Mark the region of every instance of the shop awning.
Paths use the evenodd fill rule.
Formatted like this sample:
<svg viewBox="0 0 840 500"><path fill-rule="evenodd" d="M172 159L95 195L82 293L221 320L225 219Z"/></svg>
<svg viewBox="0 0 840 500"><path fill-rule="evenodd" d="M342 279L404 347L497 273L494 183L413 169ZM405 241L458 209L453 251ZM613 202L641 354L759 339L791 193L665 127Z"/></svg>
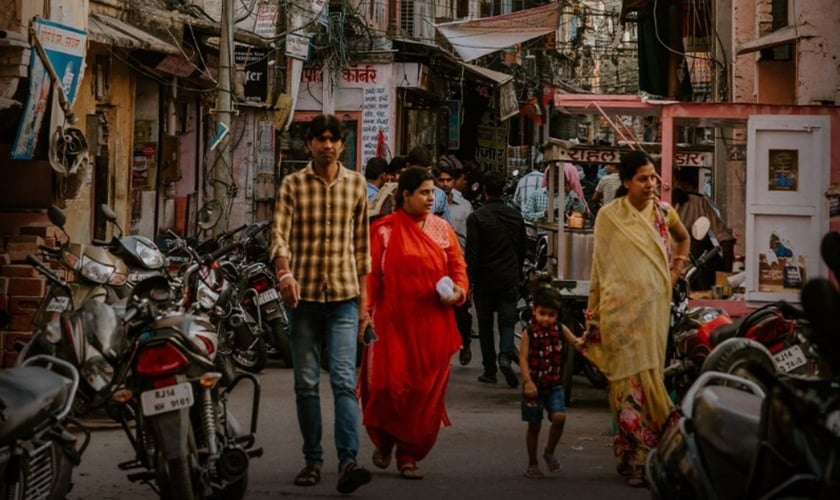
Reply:
<svg viewBox="0 0 840 500"><path fill-rule="evenodd" d="M482 56L513 46L517 44L555 31L558 26L561 3L553 3L504 15L461 21L456 21L435 25L436 30L443 35L462 59L467 63Z"/></svg>
<svg viewBox="0 0 840 500"><path fill-rule="evenodd" d="M736 53L740 55L774 47L790 43L802 38L810 38L814 36L813 29L808 25L796 25L782 28L743 44L739 47Z"/></svg>
<svg viewBox="0 0 840 500"><path fill-rule="evenodd" d="M89 15L88 30L89 40L103 44L130 49L145 50L167 54L181 54L179 48L173 44L162 40L146 32L139 28L109 16L93 12Z"/></svg>
<svg viewBox="0 0 840 500"><path fill-rule="evenodd" d="M515 78L511 75L468 63L459 63L465 70L491 83L493 83L497 86L501 86Z"/></svg>

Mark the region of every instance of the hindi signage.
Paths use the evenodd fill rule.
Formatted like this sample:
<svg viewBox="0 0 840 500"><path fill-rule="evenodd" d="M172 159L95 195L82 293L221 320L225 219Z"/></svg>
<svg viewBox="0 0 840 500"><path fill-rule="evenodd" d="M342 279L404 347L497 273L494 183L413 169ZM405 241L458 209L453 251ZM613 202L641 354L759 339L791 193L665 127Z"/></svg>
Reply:
<svg viewBox="0 0 840 500"><path fill-rule="evenodd" d="M293 33L289 33L286 37L286 45L285 56L297 59L308 62L310 50L310 38L303 35Z"/></svg>

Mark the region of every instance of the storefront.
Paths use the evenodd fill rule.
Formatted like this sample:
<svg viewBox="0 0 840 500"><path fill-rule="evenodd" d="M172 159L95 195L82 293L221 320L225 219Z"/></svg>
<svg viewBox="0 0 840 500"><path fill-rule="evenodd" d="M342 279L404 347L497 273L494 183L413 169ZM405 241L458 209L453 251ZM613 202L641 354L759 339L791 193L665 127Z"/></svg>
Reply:
<svg viewBox="0 0 840 500"><path fill-rule="evenodd" d="M708 169L709 153L712 157L711 167L719 202L726 207L727 221L737 234L739 241L736 252L745 255L745 298L748 303L783 299L798 302L800 289L807 278L827 275L827 270L820 257L819 238L830 229L840 229L840 211L831 208L840 182L840 151L830 145L840 143L840 108L824 106L783 106L725 103L687 103L672 101L650 101L634 96L556 94L554 104L572 114L600 115L613 120L617 116L655 116L661 123L661 157L662 199L671 201L673 169L682 163ZM682 152L677 140L681 127L694 125L715 129L713 152ZM573 148L565 153L572 160L605 154L593 150ZM617 124L616 129L626 136L628 148L645 147ZM720 301L723 308L730 301Z"/></svg>

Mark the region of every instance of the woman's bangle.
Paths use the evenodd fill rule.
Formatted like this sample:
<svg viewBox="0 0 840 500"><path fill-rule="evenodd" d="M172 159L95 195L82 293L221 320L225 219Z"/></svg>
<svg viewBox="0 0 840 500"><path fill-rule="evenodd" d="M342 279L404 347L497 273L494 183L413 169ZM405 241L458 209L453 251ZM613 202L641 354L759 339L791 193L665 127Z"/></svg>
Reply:
<svg viewBox="0 0 840 500"><path fill-rule="evenodd" d="M683 261L686 265L690 264L690 259L686 256L680 255L676 255L672 257L674 261Z"/></svg>
<svg viewBox="0 0 840 500"><path fill-rule="evenodd" d="M293 278L293 273L291 272L287 272L278 277L276 281L277 285L281 284L284 281L289 278Z"/></svg>

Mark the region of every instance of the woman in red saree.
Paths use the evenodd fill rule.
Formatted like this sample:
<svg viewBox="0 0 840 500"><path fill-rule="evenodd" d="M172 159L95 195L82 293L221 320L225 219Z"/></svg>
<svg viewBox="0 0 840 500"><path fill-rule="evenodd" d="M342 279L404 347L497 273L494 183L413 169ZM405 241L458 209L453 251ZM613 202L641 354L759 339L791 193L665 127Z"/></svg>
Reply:
<svg viewBox="0 0 840 500"><path fill-rule="evenodd" d="M461 348L461 338L456 324L453 306L464 303L468 286L465 263L455 232L445 220L431 214L434 198L433 176L425 168L409 168L400 175L396 199L399 210L376 221L371 227L372 270L367 279L369 305L378 341L366 346L363 356L359 388L364 424L375 447L373 462L379 468L388 468L393 452L402 477L419 480L423 475L416 464L430 452L442 425L449 425L444 403L452 356ZM436 282L448 275L455 284L453 294L442 299L436 290Z"/></svg>

